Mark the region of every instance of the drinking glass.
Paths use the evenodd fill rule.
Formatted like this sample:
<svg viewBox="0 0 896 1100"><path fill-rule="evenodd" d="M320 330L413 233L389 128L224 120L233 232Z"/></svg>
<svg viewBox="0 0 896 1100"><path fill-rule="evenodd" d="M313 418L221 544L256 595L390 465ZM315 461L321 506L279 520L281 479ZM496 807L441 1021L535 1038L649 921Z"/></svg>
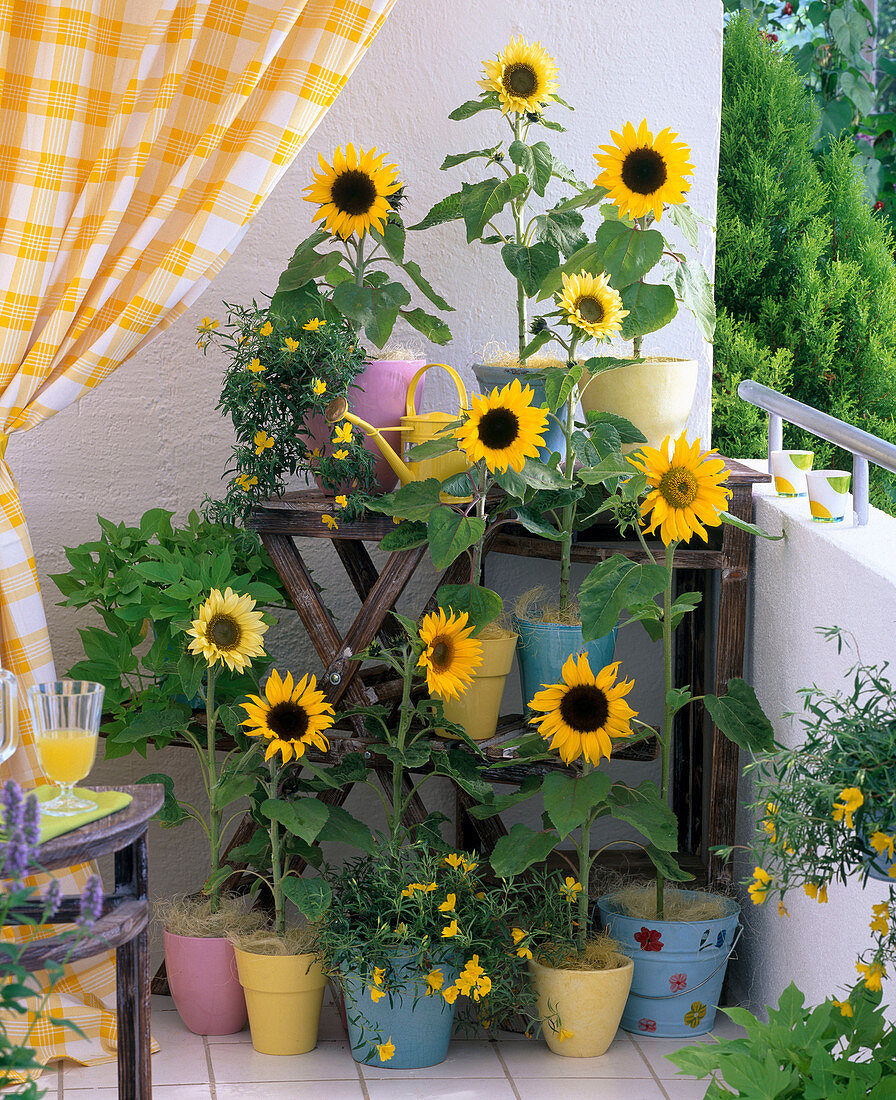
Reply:
<svg viewBox="0 0 896 1100"><path fill-rule="evenodd" d="M8 759L15 751L17 744L18 712L18 697L17 680L14 674L4 669L0 669L0 764Z"/></svg>
<svg viewBox="0 0 896 1100"><path fill-rule="evenodd" d="M64 680L33 685L28 691L28 701L34 725L35 742L41 767L45 776L59 788L58 796L41 805L41 812L53 816L66 817L95 808L97 802L74 795L73 786L88 775L94 764L104 691L103 685L94 682Z"/></svg>

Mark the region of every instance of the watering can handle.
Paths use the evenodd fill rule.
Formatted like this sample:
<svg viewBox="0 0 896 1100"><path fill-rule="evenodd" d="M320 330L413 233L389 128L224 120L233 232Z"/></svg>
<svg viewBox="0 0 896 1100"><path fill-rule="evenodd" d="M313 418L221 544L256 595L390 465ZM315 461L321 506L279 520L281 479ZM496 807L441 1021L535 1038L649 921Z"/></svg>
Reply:
<svg viewBox="0 0 896 1100"><path fill-rule="evenodd" d="M429 363L419 369L414 375L410 382L407 394L407 403L406 410L407 416L416 416L415 399L416 386L420 378L432 367L441 367L447 371L454 381L458 392L461 414L468 406L468 397L462 379L454 368L444 363Z"/></svg>

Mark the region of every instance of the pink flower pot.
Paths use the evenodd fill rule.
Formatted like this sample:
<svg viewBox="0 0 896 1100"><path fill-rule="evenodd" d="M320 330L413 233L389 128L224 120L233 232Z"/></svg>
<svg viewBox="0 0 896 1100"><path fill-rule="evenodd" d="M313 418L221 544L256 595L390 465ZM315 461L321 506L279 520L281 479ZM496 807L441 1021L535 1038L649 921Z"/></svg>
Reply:
<svg viewBox="0 0 896 1100"><path fill-rule="evenodd" d="M239 980L233 946L226 938L185 937L172 934L165 930L164 935L165 962L170 991L180 1018L190 1031L202 1035L225 1035L239 1032L247 1026L248 1020L245 998Z"/></svg>
<svg viewBox="0 0 896 1100"><path fill-rule="evenodd" d="M370 362L349 390L348 399L351 412L377 429L399 426L407 411L407 393L412 378L425 361L375 360ZM364 447L374 455L376 479L383 492L391 491L397 484L398 478L373 440L365 436ZM308 441L310 447L326 447L334 430L317 414L307 422L310 434ZM396 453L401 454L401 435L399 431L383 433L384 437ZM425 376L418 383L416 399L418 407L422 404Z"/></svg>

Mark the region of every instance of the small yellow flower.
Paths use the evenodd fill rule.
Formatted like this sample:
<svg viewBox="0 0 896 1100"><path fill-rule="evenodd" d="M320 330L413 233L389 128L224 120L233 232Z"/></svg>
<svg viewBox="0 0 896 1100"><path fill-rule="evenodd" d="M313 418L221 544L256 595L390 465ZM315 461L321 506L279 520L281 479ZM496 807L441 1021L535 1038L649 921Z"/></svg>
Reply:
<svg viewBox="0 0 896 1100"><path fill-rule="evenodd" d="M444 983L444 972L439 969L434 969L426 976L427 986L426 995L429 996L441 990Z"/></svg>
<svg viewBox="0 0 896 1100"><path fill-rule="evenodd" d="M251 360L247 366L247 368L250 372L257 373L264 371L266 368L257 357Z"/></svg>
<svg viewBox="0 0 896 1100"><path fill-rule="evenodd" d="M340 449L335 452L333 456L336 460L341 461L348 457L348 452L344 449Z"/></svg>
<svg viewBox="0 0 896 1100"><path fill-rule="evenodd" d="M840 793L841 802L835 802L832 811L833 820L838 821L844 820L847 828L854 828L853 814L864 804L864 797L861 790L856 787L846 787Z"/></svg>
<svg viewBox="0 0 896 1100"><path fill-rule="evenodd" d="M374 985L381 986L385 975L385 968L374 968L373 979Z"/></svg>
<svg viewBox="0 0 896 1100"><path fill-rule="evenodd" d="M441 934L441 938L451 938L457 935L459 932L458 921L455 919L442 929Z"/></svg>
<svg viewBox="0 0 896 1100"><path fill-rule="evenodd" d="M214 320L207 316L205 316L197 327L197 331L203 334L209 334L221 324L218 320Z"/></svg>
<svg viewBox="0 0 896 1100"><path fill-rule="evenodd" d="M446 1002L450 1004L454 1004L460 992L460 990L456 983L442 991L442 995Z"/></svg>
<svg viewBox="0 0 896 1100"><path fill-rule="evenodd" d="M790 916L789 912L784 905L783 901L779 899L778 908L778 913L779 917L788 917Z"/></svg>
<svg viewBox="0 0 896 1100"><path fill-rule="evenodd" d="M346 421L337 427L332 439L332 444L337 446L343 444L347 444L352 442L353 434L353 428L350 422Z"/></svg>
<svg viewBox="0 0 896 1100"><path fill-rule="evenodd" d="M886 971L883 963L878 960L874 960L871 964L867 964L857 961L856 966L857 972L862 976L869 991L880 991L882 987L881 982L882 978L886 976Z"/></svg>
<svg viewBox="0 0 896 1100"><path fill-rule="evenodd" d="M556 1033L555 1037L558 1042L564 1042L574 1036L574 1032L561 1027Z"/></svg>
<svg viewBox="0 0 896 1100"><path fill-rule="evenodd" d="M582 885L576 879L571 876L566 876L565 883L560 885L560 893L565 897L567 901L571 903L582 890Z"/></svg>
<svg viewBox="0 0 896 1100"><path fill-rule="evenodd" d="M347 507L347 495L337 495L335 498L335 502L339 507L343 508Z"/></svg>
<svg viewBox="0 0 896 1100"><path fill-rule="evenodd" d="M256 455L261 455L267 449L273 448L275 442L274 438L270 436L263 430L259 430L255 435L253 440Z"/></svg>
<svg viewBox="0 0 896 1100"><path fill-rule="evenodd" d="M268 321L261 326L258 331L261 336L267 336L271 334L273 330L272 324Z"/></svg>
<svg viewBox="0 0 896 1100"><path fill-rule="evenodd" d="M806 883L803 887L804 891L808 897L819 902L820 904L827 903L828 899L827 894L827 884Z"/></svg>
<svg viewBox="0 0 896 1100"><path fill-rule="evenodd" d="M869 842L871 846L878 855L883 855L886 853L888 859L894 859L894 843L896 843L896 838L877 830L871 837Z"/></svg>
<svg viewBox="0 0 896 1100"><path fill-rule="evenodd" d="M451 853L441 861L446 865L456 870L460 869L467 873L475 869L478 865L477 861L467 859L463 854L457 853Z"/></svg>
<svg viewBox="0 0 896 1100"><path fill-rule="evenodd" d="M835 998L832 998L832 1003L835 1007L839 1008L841 1016L846 1017L853 1017L854 1013L853 1008L849 1000L841 1001Z"/></svg>
<svg viewBox="0 0 896 1100"><path fill-rule="evenodd" d="M330 530L338 530L338 523L332 515L326 514L322 514L321 520Z"/></svg>
<svg viewBox="0 0 896 1100"><path fill-rule="evenodd" d="M751 899L754 905L760 905L765 902L768 892L771 879L770 874L760 867L754 868L753 879L748 888Z"/></svg>
<svg viewBox="0 0 896 1100"><path fill-rule="evenodd" d="M321 396L326 392L327 388L326 382L316 377L313 381L313 391L316 396Z"/></svg>
<svg viewBox="0 0 896 1100"><path fill-rule="evenodd" d="M379 1055L380 1061L384 1062L389 1060L394 1056L396 1048L395 1047L390 1036L386 1043L382 1044L377 1044L377 1048Z"/></svg>
<svg viewBox="0 0 896 1100"><path fill-rule="evenodd" d="M453 893L448 893L445 901L438 906L439 911L444 912L451 912L455 909L456 903L456 895Z"/></svg>
<svg viewBox="0 0 896 1100"><path fill-rule="evenodd" d="M382 998L386 996L386 991L372 986L369 991L370 992L371 1000L375 1003L379 1002Z"/></svg>
<svg viewBox="0 0 896 1100"><path fill-rule="evenodd" d="M884 902L872 906L873 918L870 924L870 930L885 935L889 932L889 910L888 903Z"/></svg>
<svg viewBox="0 0 896 1100"><path fill-rule="evenodd" d="M298 349L300 341L287 337L284 340L284 350L290 353L294 352Z"/></svg>
<svg viewBox="0 0 896 1100"><path fill-rule="evenodd" d="M312 332L327 324L327 321L316 317L303 325L302 328L306 331L310 331Z"/></svg>
<svg viewBox="0 0 896 1100"><path fill-rule="evenodd" d="M244 491L248 492L251 487L258 484L258 478L254 476L250 478L245 474L241 474L234 479L235 483Z"/></svg>

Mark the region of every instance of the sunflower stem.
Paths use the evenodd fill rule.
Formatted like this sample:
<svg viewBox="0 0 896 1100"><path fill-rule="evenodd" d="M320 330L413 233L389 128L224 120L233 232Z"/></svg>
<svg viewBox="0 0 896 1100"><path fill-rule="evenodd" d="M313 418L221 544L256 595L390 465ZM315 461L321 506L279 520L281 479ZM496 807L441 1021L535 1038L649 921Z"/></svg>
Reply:
<svg viewBox="0 0 896 1100"><path fill-rule="evenodd" d="M285 907L282 884L284 876L279 823L272 817L269 824L269 835L271 847L271 888L275 911L274 932L281 937L285 934ZM276 759L276 753L269 763L270 780L266 785L268 797L276 801L278 790Z"/></svg>
<svg viewBox="0 0 896 1100"><path fill-rule="evenodd" d="M517 279L518 342L520 362L527 342L527 301L524 287L521 281ZM523 226L525 210L525 193L512 201L512 207L515 225L515 237L517 245L523 245L525 238L525 231ZM522 123L522 116L515 113L513 123L514 140L523 140Z"/></svg>
<svg viewBox="0 0 896 1100"><path fill-rule="evenodd" d="M218 780L216 763L215 736L217 714L215 704L215 682L216 674L214 668L210 665L207 671L206 706L206 731L207 773L209 808L209 825L208 832L210 848L210 876L213 881L210 897L210 908L212 913L218 913L220 906L220 886L217 873L220 867L220 840L223 809L218 803Z"/></svg>
<svg viewBox="0 0 896 1100"><path fill-rule="evenodd" d="M579 858L579 882L582 888L578 896L578 915L577 944L579 954L583 955L586 947L588 928L589 886L591 863L590 849L591 837L592 816L590 812L582 825L580 832L580 841L578 846ZM584 779L593 769L593 765L583 758L582 765L582 775Z"/></svg>
<svg viewBox="0 0 896 1100"><path fill-rule="evenodd" d="M577 510L575 500L569 499L562 509L561 522L562 542L561 540L560 567L559 609L562 616L568 611L570 604L570 581L572 532ZM573 435L574 429L575 387L566 398L566 420L563 426L566 449L564 471L566 479L572 481L574 466ZM575 341L571 347L574 353Z"/></svg>
<svg viewBox="0 0 896 1100"><path fill-rule="evenodd" d="M397 742L399 750L403 752L412 714L412 708L410 704L411 684L415 662L415 653L409 644L405 649L403 673L402 700L399 715ZM403 769L399 758L394 758L392 764L392 810L388 821L393 850L397 846L404 808L402 793Z"/></svg>
<svg viewBox="0 0 896 1100"><path fill-rule="evenodd" d="M674 555L676 543L672 540L666 548L665 561L667 576L663 599L663 622L664 698L664 717L662 733L660 737L661 755L661 801L666 804L670 783L671 746L675 712L672 703L672 616L673 572ZM664 879L662 873L657 869L656 899L657 919L662 920L664 916Z"/></svg>
<svg viewBox="0 0 896 1100"><path fill-rule="evenodd" d="M487 466L483 460L480 466L475 505L476 516L486 523L487 473ZM476 544L471 569L471 584L479 585L481 581L481 574L484 537L484 532Z"/></svg>
<svg viewBox="0 0 896 1100"><path fill-rule="evenodd" d="M363 257L364 247L364 236L359 236L356 246L356 250L357 260L355 270L355 282L357 286L362 287L364 276L364 261Z"/></svg>

